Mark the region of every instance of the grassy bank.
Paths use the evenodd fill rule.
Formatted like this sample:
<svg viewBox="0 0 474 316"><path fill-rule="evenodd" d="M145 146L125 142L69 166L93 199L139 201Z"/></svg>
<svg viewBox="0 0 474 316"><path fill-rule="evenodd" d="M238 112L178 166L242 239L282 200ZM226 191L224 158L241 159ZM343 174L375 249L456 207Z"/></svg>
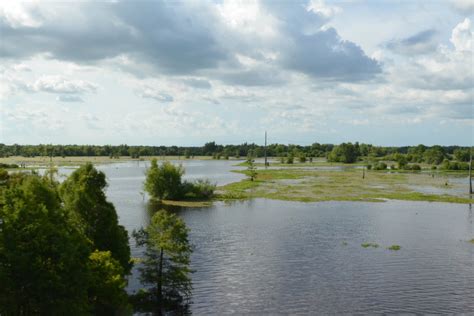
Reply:
<svg viewBox="0 0 474 316"><path fill-rule="evenodd" d="M325 201L368 201L379 202L389 199L419 201L448 202L459 203L473 203L474 201L467 193L467 188L452 179L449 174L437 173L434 178L430 173L395 173L372 171L366 172L366 178L362 179L362 171L355 169L343 169L336 171L326 170L286 168L282 169L275 169L259 170L255 181L244 180L219 187L219 199L267 198L271 199L308 202Z"/></svg>

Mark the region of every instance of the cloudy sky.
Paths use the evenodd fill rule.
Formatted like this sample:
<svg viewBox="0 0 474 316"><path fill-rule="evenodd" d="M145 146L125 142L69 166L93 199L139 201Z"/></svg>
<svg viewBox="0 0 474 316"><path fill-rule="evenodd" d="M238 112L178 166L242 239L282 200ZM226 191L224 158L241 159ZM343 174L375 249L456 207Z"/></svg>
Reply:
<svg viewBox="0 0 474 316"><path fill-rule="evenodd" d="M20 1L0 0L0 142L28 144L47 143L181 145L200 145L211 140L221 143L263 142L264 131L268 130L270 142L306 144L357 141L380 145L445 144L469 145L473 139L473 56L474 2L467 0L398 1L362 0L328 1L247 1L228 0L206 1Z"/></svg>

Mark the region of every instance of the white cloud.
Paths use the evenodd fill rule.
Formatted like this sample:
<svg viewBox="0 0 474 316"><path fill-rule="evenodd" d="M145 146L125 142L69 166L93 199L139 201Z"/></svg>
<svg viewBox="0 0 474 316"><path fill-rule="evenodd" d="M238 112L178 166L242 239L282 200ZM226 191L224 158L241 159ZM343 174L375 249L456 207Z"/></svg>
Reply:
<svg viewBox="0 0 474 316"><path fill-rule="evenodd" d="M32 90L36 92L47 92L51 93L72 94L80 94L85 93L96 92L99 87L95 84L87 81L81 80L70 80L58 75L52 76L43 76L36 80L31 87Z"/></svg>
<svg viewBox="0 0 474 316"><path fill-rule="evenodd" d="M137 95L143 98L146 98L153 99L160 102L164 103L173 102L174 98L170 95L157 89L148 86L144 86L141 90L137 91Z"/></svg>
<svg viewBox="0 0 474 316"><path fill-rule="evenodd" d="M466 51L472 54L473 46L472 41L473 43L473 32L471 28L471 22L469 18L465 18L465 20L457 25L453 30L450 40L454 46L457 51Z"/></svg>

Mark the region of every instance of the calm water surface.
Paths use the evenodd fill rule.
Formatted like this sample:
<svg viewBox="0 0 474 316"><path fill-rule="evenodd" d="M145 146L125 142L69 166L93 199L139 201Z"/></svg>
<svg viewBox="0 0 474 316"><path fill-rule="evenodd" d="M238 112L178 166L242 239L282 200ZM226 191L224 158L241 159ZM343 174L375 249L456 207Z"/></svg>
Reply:
<svg viewBox="0 0 474 316"><path fill-rule="evenodd" d="M305 203L258 199L230 204L218 203L209 208L183 209L177 210L191 229L190 239L196 248L192 256L192 268L197 271L192 275L194 290L191 310L195 314L293 314L442 313L474 313L474 246L466 241L474 237L473 210L467 205L440 203L391 201L383 203L339 202ZM116 206L121 222L130 232L147 224L150 214L141 191L144 178L144 161L98 166L107 175L109 184L107 195ZM241 180L241 175L229 172L235 162L221 161L191 161L184 163L188 178L207 177L220 184ZM130 278L129 291L133 292L140 287L136 272ZM360 246L365 242L377 242L381 247L364 249ZM401 245L401 251L390 251L385 248L393 244ZM142 250L132 247L133 256L140 256Z"/></svg>

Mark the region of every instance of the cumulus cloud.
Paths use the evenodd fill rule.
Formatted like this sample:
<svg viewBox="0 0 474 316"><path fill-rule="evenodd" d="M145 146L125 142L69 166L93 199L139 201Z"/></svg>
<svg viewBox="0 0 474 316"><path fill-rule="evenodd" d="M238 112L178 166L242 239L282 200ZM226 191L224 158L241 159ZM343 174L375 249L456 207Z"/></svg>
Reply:
<svg viewBox="0 0 474 316"><path fill-rule="evenodd" d="M31 85L31 89L36 92L44 92L66 94L81 94L85 93L96 92L98 87L94 84L90 82L81 80L70 80L65 78L61 76L43 76L38 79Z"/></svg>
<svg viewBox="0 0 474 316"><path fill-rule="evenodd" d="M249 77L258 72L266 65L274 70L268 75L276 79L275 72L284 69L305 73L311 76L346 81L368 79L380 72L380 67L376 61L365 55L362 49L354 43L341 39L334 29L320 29L339 10L320 1L275 2L271 1L247 1L239 4L237 11L230 0L217 4L205 2L182 2L148 1L138 4L127 0L101 3L95 2L65 3L32 3L21 7L22 14L16 16L39 16L41 22L31 27L12 18L4 11L0 23L2 38L0 56L7 58L24 58L42 54L50 58L72 61L79 63L95 63L106 60L117 62L117 68L142 76L153 76L153 74L190 75L202 72L225 82L253 85L275 84L265 76L249 81ZM242 65L237 54L257 59L256 67Z"/></svg>
<svg viewBox="0 0 474 316"><path fill-rule="evenodd" d="M472 53L473 45L472 43L473 39L473 32L471 29L471 22L469 18L465 18L465 20L457 25L453 30L450 40L454 46L457 51L466 51Z"/></svg>
<svg viewBox="0 0 474 316"><path fill-rule="evenodd" d="M437 45L435 35L438 33L434 30L430 29L418 33L409 37L403 39L393 40L386 44L386 48L396 53L401 54L409 55L431 53L436 49Z"/></svg>
<svg viewBox="0 0 474 316"><path fill-rule="evenodd" d="M137 95L143 98L146 98L153 99L160 102L165 103L173 102L174 98L170 95L164 92L158 90L154 88L145 86L137 92Z"/></svg>

